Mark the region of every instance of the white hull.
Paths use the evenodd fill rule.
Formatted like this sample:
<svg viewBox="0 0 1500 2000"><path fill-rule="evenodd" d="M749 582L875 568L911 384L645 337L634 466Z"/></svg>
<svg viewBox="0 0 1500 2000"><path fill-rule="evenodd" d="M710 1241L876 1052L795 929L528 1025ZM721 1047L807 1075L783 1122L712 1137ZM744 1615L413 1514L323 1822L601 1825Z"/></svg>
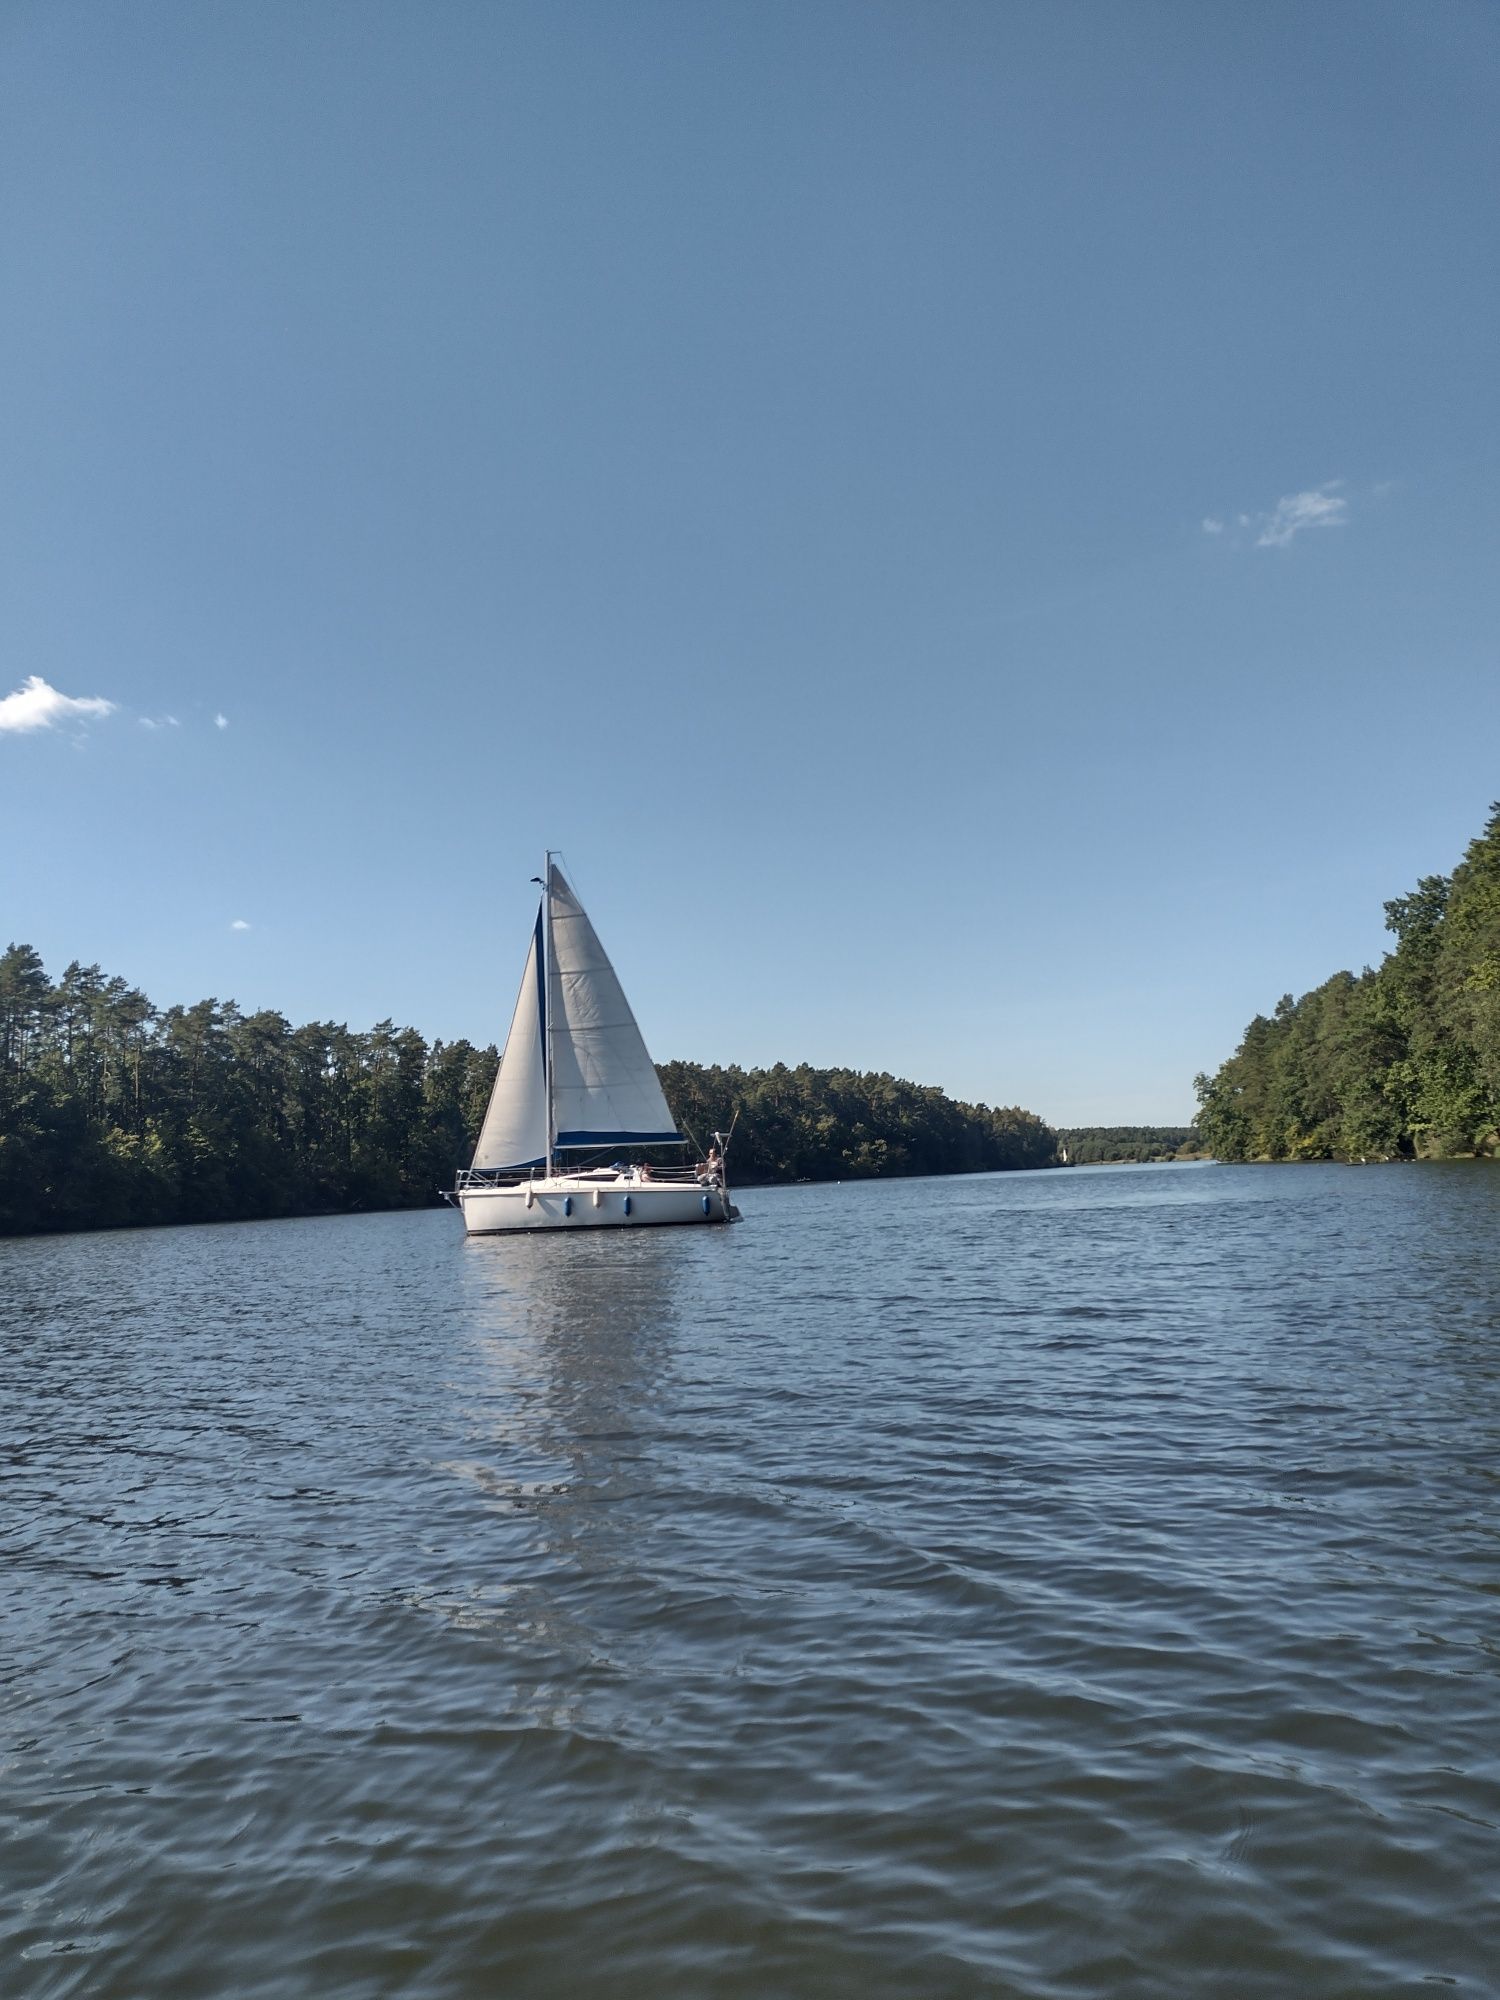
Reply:
<svg viewBox="0 0 1500 2000"><path fill-rule="evenodd" d="M467 1235L543 1230L724 1223L738 1219L738 1213L722 1188L695 1183L656 1183L623 1177L606 1183L597 1179L551 1176L505 1187L470 1187L458 1189L451 1198L461 1210Z"/></svg>

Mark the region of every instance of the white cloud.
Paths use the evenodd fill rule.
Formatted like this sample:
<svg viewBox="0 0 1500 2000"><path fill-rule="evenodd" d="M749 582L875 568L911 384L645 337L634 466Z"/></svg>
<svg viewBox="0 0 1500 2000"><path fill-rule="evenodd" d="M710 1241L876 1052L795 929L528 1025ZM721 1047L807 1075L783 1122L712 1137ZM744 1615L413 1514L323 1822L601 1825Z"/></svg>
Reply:
<svg viewBox="0 0 1500 2000"><path fill-rule="evenodd" d="M1202 530L1205 534L1216 536L1223 533L1225 525L1221 519L1210 516L1203 519L1201 525Z"/></svg>
<svg viewBox="0 0 1500 2000"><path fill-rule="evenodd" d="M1303 529L1345 526L1348 516L1348 501L1336 490L1343 482L1335 480L1317 488L1282 497L1268 516L1262 517L1261 531L1256 540L1256 547L1286 547Z"/></svg>
<svg viewBox="0 0 1500 2000"><path fill-rule="evenodd" d="M228 717L221 712L217 712L214 717L214 726L220 730L226 730L229 726Z"/></svg>
<svg viewBox="0 0 1500 2000"><path fill-rule="evenodd" d="M236 919L231 922L230 927L232 931L241 932L249 931L252 927L248 921L241 919Z"/></svg>
<svg viewBox="0 0 1500 2000"><path fill-rule="evenodd" d="M139 725L149 730L154 731L164 728L175 728L180 727L179 720L175 716L168 714L158 718L153 718L144 716L138 717Z"/></svg>
<svg viewBox="0 0 1500 2000"><path fill-rule="evenodd" d="M51 727L62 721L100 718L114 712L116 704L104 698L84 698L68 697L52 687L40 676L32 675L14 692L0 699L0 732L26 732Z"/></svg>

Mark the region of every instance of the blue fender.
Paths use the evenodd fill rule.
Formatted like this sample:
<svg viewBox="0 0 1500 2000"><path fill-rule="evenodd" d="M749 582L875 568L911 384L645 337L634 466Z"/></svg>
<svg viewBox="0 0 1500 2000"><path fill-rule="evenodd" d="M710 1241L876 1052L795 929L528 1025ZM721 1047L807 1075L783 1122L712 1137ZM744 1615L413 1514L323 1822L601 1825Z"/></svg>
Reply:
<svg viewBox="0 0 1500 2000"><path fill-rule="evenodd" d="M632 1204L630 1195L628 1193L624 1198L623 1209L624 1207L624 1214L628 1217L631 1213Z"/></svg>

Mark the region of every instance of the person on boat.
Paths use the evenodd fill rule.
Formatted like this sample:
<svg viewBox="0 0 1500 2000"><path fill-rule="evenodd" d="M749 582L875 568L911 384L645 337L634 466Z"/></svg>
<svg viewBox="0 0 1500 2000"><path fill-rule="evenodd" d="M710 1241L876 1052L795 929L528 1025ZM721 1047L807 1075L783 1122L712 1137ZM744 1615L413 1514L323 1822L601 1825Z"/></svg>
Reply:
<svg viewBox="0 0 1500 2000"><path fill-rule="evenodd" d="M709 1185L718 1185L722 1178L722 1163L718 1148L715 1144L710 1149L699 1175L700 1180Z"/></svg>

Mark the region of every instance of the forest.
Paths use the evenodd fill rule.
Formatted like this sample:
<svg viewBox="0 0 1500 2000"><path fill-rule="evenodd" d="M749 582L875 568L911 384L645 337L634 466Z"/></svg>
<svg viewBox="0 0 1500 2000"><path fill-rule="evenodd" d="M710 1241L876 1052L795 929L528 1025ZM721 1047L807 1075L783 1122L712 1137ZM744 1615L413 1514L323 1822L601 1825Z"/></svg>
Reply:
<svg viewBox="0 0 1500 2000"><path fill-rule="evenodd" d="M1044 1167L1057 1164L1056 1132L1027 1110L967 1104L950 1098L936 1087L918 1085L886 1074L780 1065L755 1071L672 1062L658 1066L666 1097L682 1130L706 1146L708 1133L735 1127L730 1170L739 1184L931 1174Z"/></svg>
<svg viewBox="0 0 1500 2000"><path fill-rule="evenodd" d="M1202 1157L1204 1152L1196 1128L1129 1126L1098 1128L1059 1128L1057 1136L1065 1164L1140 1163Z"/></svg>
<svg viewBox="0 0 1500 2000"><path fill-rule="evenodd" d="M460 1041L427 1043L417 1031L385 1020L364 1033L324 1021L295 1027L274 1010L249 1013L215 999L158 1010L142 992L95 966L71 964L54 983L34 949L12 944L0 958L0 1233L315 1214L432 1205L471 1153L496 1068L497 1050ZM747 1070L671 1062L659 1070L679 1127L706 1147L712 1130L735 1128L730 1172L739 1184L1055 1165L1056 1135L1028 1111L964 1104L893 1076L806 1067Z"/></svg>
<svg viewBox="0 0 1500 2000"><path fill-rule="evenodd" d="M1284 995L1271 1015L1252 1019L1236 1052L1210 1077L1197 1078L1202 1140L1222 1160L1450 1158L1495 1154L1500 1145L1500 816L1499 804L1451 876L1429 876L1385 906L1386 923L1396 942L1376 970L1341 971L1299 999Z"/></svg>

